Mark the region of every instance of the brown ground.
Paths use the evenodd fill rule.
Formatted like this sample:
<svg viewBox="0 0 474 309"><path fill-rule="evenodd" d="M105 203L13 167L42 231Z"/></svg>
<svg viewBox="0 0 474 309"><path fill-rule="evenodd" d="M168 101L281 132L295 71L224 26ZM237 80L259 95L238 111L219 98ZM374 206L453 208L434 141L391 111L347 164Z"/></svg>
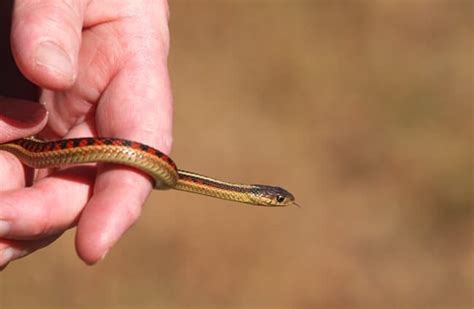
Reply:
<svg viewBox="0 0 474 309"><path fill-rule="evenodd" d="M11 265L0 276L0 307L58 307L71 306L175 308L185 307L318 308L473 308L474 276L472 176L473 109L473 6L471 1L178 1L171 3L172 52L170 62L176 104L174 160L182 167L230 180L283 185L294 192L303 208L277 209L255 208L178 192L154 192L139 222L109 255L105 262L88 268L75 256L72 232L47 249Z"/></svg>

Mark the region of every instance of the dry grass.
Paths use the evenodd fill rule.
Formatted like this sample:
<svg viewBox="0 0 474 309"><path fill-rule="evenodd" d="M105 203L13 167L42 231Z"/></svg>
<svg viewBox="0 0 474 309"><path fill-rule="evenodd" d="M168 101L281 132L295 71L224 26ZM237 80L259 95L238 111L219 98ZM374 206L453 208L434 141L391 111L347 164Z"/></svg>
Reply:
<svg viewBox="0 0 474 309"><path fill-rule="evenodd" d="M247 207L176 192L154 192L137 224L101 264L91 268L83 265L74 254L72 232L51 247L10 266L1 276L0 296L5 308L82 306L113 307L222 307L287 308L473 308L473 258L472 172L473 112L473 10L471 1L287 1L178 1L171 4L172 49L170 63L176 104L174 157L179 166L231 180L278 184L293 190L303 209L267 209Z"/></svg>

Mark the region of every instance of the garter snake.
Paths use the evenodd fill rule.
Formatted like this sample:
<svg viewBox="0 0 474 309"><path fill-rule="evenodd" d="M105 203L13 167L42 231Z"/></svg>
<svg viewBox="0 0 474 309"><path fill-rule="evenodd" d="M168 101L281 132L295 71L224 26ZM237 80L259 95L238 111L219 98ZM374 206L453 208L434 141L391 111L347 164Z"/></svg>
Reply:
<svg viewBox="0 0 474 309"><path fill-rule="evenodd" d="M262 206L282 206L297 205L292 194L282 188L264 185L231 183L218 180L191 172L178 169L172 159L158 150L146 145L137 142L116 138L83 138L67 139L56 141L43 141L31 138L17 140L0 145L0 150L5 150L15 155L24 164L33 168L41 168L58 167L63 165L99 162L122 164L136 168L151 176L155 180L155 189L175 189L209 196L226 200Z"/></svg>

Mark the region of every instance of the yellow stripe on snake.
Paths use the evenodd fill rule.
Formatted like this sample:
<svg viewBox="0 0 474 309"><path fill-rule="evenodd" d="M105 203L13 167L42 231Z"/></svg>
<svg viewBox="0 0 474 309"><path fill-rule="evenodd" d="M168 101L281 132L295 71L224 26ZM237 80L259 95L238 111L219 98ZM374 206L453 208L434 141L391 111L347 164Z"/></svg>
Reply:
<svg viewBox="0 0 474 309"><path fill-rule="evenodd" d="M46 142L31 138L14 141L0 145L0 150L8 151L18 157L21 162L30 167L37 168L59 167L65 165L97 162L116 163L136 168L151 176L155 181L155 189L175 189L209 196L222 199L261 206L283 206L298 205L291 193L279 187L253 184L240 184L225 182L191 172L178 169L172 159L163 153L149 146L136 142L115 138L80 138Z"/></svg>

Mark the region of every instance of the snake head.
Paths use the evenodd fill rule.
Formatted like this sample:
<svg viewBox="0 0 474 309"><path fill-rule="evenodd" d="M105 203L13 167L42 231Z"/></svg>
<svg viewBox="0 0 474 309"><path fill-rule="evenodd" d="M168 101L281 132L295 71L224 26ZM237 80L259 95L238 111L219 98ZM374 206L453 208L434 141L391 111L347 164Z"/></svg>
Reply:
<svg viewBox="0 0 474 309"><path fill-rule="evenodd" d="M300 207L295 201L294 196L289 192L283 188L264 185L253 185L254 187L253 193L256 198L253 199L254 203L262 206L266 206L281 207L294 205Z"/></svg>

